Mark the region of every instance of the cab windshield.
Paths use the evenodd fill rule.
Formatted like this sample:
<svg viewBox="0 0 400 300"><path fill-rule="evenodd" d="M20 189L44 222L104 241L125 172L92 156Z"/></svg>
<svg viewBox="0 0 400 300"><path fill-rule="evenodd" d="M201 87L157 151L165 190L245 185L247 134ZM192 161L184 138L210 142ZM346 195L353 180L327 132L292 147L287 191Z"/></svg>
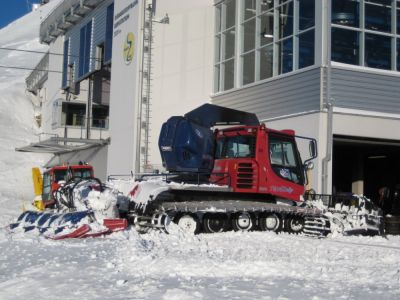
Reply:
<svg viewBox="0 0 400 300"><path fill-rule="evenodd" d="M300 165L301 161L295 142L295 141L283 136L275 135L271 134L269 138L270 160L272 168L277 175L287 180L289 180L295 183L300 184L304 184L304 176Z"/></svg>
<svg viewBox="0 0 400 300"><path fill-rule="evenodd" d="M240 136L224 137L217 140L216 155L215 154L216 159L233 158L253 158L255 155L255 137L250 135Z"/></svg>

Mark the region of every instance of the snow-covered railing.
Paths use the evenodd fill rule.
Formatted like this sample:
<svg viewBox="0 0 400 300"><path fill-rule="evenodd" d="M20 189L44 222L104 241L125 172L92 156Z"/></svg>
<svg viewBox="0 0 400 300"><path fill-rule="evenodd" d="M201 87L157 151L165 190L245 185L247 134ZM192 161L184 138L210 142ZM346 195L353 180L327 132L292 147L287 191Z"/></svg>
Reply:
<svg viewBox="0 0 400 300"><path fill-rule="evenodd" d="M43 84L47 79L48 77L49 57L49 53L47 52L34 69L26 79L26 86L28 91L36 94L37 90L41 88Z"/></svg>
<svg viewBox="0 0 400 300"><path fill-rule="evenodd" d="M48 44L60 35L64 34L67 30L75 24L79 22L82 18L96 7L96 6L105 1L106 0L65 0L60 2L60 4L54 8L52 12L41 22L40 27L40 42Z"/></svg>

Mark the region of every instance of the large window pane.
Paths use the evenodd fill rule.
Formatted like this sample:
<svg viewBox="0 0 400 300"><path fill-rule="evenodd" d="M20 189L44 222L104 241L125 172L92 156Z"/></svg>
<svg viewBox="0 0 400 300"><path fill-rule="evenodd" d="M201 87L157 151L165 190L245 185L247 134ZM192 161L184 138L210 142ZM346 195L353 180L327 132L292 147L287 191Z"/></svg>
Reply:
<svg viewBox="0 0 400 300"><path fill-rule="evenodd" d="M282 38L293 34L293 2L289 2L279 7L279 32L280 30L279 34L280 38Z"/></svg>
<svg viewBox="0 0 400 300"><path fill-rule="evenodd" d="M314 30L311 30L299 35L299 68L303 68L309 66L314 65Z"/></svg>
<svg viewBox="0 0 400 300"><path fill-rule="evenodd" d="M234 86L234 59L233 59L224 63L224 90L228 90L233 88Z"/></svg>
<svg viewBox="0 0 400 300"><path fill-rule="evenodd" d="M254 82L255 78L255 52L251 52L243 56L243 85L245 85Z"/></svg>
<svg viewBox="0 0 400 300"><path fill-rule="evenodd" d="M219 64L214 66L214 90L215 92L219 92L221 87L220 86L220 81L221 77L220 70L220 66Z"/></svg>
<svg viewBox="0 0 400 300"><path fill-rule="evenodd" d="M365 7L365 28L367 29L379 31L390 32L391 30L391 11L390 7L367 4L366 2Z"/></svg>
<svg viewBox="0 0 400 300"><path fill-rule="evenodd" d="M290 72L293 70L293 38L289 38L285 40L278 43L278 50L279 70L279 74Z"/></svg>
<svg viewBox="0 0 400 300"><path fill-rule="evenodd" d="M260 50L260 80L261 80L272 77L273 73L273 44L271 44L261 49Z"/></svg>
<svg viewBox="0 0 400 300"><path fill-rule="evenodd" d="M106 22L106 33L104 57L104 62L107 63L111 62L112 56L113 29L114 11L114 3L113 3L107 7Z"/></svg>
<svg viewBox="0 0 400 300"><path fill-rule="evenodd" d="M274 20L273 15L274 15L273 10L271 10L260 16L261 30L261 35L260 42L261 46L264 45L271 43L273 39L273 33L274 23L273 25Z"/></svg>
<svg viewBox="0 0 400 300"><path fill-rule="evenodd" d="M246 52L252 49L254 49L255 45L255 30L256 18L252 19L243 24L244 32L244 39L243 52Z"/></svg>
<svg viewBox="0 0 400 300"><path fill-rule="evenodd" d="M359 64L359 34L355 31L336 28L332 28L332 49L331 58L333 61L357 65Z"/></svg>
<svg viewBox="0 0 400 300"><path fill-rule="evenodd" d="M61 124L65 126L65 125L70 126L84 126L85 124L85 120L86 106L85 104L81 104L68 102L63 102L62 105L62 119Z"/></svg>
<svg viewBox="0 0 400 300"><path fill-rule="evenodd" d="M90 21L84 26L80 29L80 43L79 64L79 76L81 76L85 75L89 72L90 62L90 57L91 39L92 25L92 21Z"/></svg>
<svg viewBox="0 0 400 300"><path fill-rule="evenodd" d="M303 0L299 1L299 29L302 30L309 28L314 26L315 22L315 0Z"/></svg>
<svg viewBox="0 0 400 300"><path fill-rule="evenodd" d="M221 35L217 35L215 38L215 62L219 62L221 58L220 51L221 53Z"/></svg>
<svg viewBox="0 0 400 300"><path fill-rule="evenodd" d="M235 31L233 30L228 30L228 31L224 33L225 43L225 51L223 57L223 59L228 59L234 56L235 50Z"/></svg>
<svg viewBox="0 0 400 300"><path fill-rule="evenodd" d="M359 0L332 0L332 16L331 16L333 24L338 24L348 26L359 27Z"/></svg>
<svg viewBox="0 0 400 300"><path fill-rule="evenodd" d="M398 7L399 7L397 10L397 34L400 35L400 2L396 2L398 3Z"/></svg>
<svg viewBox="0 0 400 300"><path fill-rule="evenodd" d="M68 83L68 71L69 53L69 38L64 41L63 64L63 68L62 81L62 88L66 88L69 84L73 84L72 83Z"/></svg>
<svg viewBox="0 0 400 300"><path fill-rule="evenodd" d="M226 25L225 29L229 28L235 25L236 13L236 2L235 0L231 0L226 2L226 21L225 25Z"/></svg>
<svg viewBox="0 0 400 300"><path fill-rule="evenodd" d="M389 37L372 34L365 34L365 66L374 68L385 69L391 69L391 38Z"/></svg>
<svg viewBox="0 0 400 300"><path fill-rule="evenodd" d="M400 71L400 39L397 39L397 56L396 54L397 62L397 71Z"/></svg>
<svg viewBox="0 0 400 300"><path fill-rule="evenodd" d="M245 0L244 5L244 20L246 20L248 19L256 16L256 0Z"/></svg>

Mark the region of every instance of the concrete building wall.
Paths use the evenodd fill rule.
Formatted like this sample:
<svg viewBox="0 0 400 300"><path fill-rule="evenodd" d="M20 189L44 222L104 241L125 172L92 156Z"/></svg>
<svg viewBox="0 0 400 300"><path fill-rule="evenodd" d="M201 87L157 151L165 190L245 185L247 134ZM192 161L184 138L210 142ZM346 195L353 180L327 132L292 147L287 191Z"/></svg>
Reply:
<svg viewBox="0 0 400 300"><path fill-rule="evenodd" d="M111 76L110 99L110 129L109 129L111 141L108 153L107 171L108 175L125 174L135 173L136 146L138 122L138 99L140 94L139 83L140 62L142 47L141 41L142 37L141 29L143 14L143 1L120 0L114 2L114 23Z"/></svg>
<svg viewBox="0 0 400 300"><path fill-rule="evenodd" d="M170 19L170 24L162 24L154 23L153 71L151 97L151 125L150 160L154 169L161 169L161 159L158 147L158 138L162 123L173 115L181 115L209 101L212 88L214 12L211 0L157 0L155 20L161 19L167 13Z"/></svg>
<svg viewBox="0 0 400 300"><path fill-rule="evenodd" d="M149 155L150 169L161 169L161 159L158 148L158 138L162 123L174 115L181 115L208 101L212 87L213 23L214 19L212 1L180 0L161 0L157 2L153 19L152 70L150 100L150 128ZM142 62L142 25L144 12L141 0L136 6L128 11L129 17L123 24L114 28L110 112L110 130L111 142L108 160L108 174L130 174L130 172L139 172L137 168L138 138L137 134L138 128L139 100L142 96L140 79ZM123 56L123 48L128 32L132 32L135 37L134 59L127 65ZM115 16L133 1L117 1L115 5ZM162 24L157 22L167 13L170 19L170 24ZM118 24L118 18L113 21Z"/></svg>

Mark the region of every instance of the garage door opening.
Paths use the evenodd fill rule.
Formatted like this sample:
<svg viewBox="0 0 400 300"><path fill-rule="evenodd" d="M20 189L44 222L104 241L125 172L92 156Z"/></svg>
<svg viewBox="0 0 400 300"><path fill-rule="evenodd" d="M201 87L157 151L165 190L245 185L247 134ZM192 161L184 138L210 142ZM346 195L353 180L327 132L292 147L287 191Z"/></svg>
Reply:
<svg viewBox="0 0 400 300"><path fill-rule="evenodd" d="M333 193L350 192L358 194L363 194L383 208L385 213L392 213L394 202L393 198L395 190L400 188L400 141L375 139L368 139L345 136L334 136L333 149ZM387 192L385 202L382 201L379 192L383 190Z"/></svg>

